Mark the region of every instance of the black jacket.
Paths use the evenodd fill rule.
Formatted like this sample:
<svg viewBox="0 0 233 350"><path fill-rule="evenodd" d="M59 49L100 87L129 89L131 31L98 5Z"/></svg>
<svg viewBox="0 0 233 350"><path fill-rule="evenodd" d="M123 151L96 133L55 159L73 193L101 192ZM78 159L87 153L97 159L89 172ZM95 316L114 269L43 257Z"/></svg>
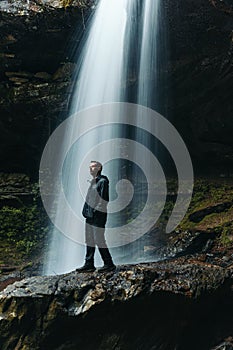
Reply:
<svg viewBox="0 0 233 350"><path fill-rule="evenodd" d="M86 221L90 224L100 227L104 227L106 223L107 219L107 204L109 200L109 181L107 177L103 175L98 175L97 178L93 179L90 184L87 194L85 203L82 211L82 215L86 218Z"/></svg>

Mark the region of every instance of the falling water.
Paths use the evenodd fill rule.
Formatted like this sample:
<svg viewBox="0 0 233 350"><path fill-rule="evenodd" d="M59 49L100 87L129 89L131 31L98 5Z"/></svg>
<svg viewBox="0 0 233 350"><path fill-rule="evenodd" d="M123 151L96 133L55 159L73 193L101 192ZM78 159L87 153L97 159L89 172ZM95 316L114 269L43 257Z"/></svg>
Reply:
<svg viewBox="0 0 233 350"><path fill-rule="evenodd" d="M157 66L157 40L159 4L160 0L144 0L143 4L138 0L100 0L88 28L82 50L77 49L77 67L70 111L70 115L89 107L103 103L114 102L126 102L129 95L134 95L133 101L150 107L156 98L155 86ZM70 150L64 163L63 172L63 185L68 200L72 208L78 213L82 211L83 199L77 188L78 170L89 150L95 148L95 145L109 138L120 137L123 128L116 127L97 128L86 135L74 145L70 144L70 140L76 126L71 125L66 132L66 137L63 141L63 147L68 145ZM84 261L85 247L66 237L54 228L51 237L49 245L49 251L46 258L44 270L45 274L58 274L68 272L80 266ZM119 174L113 169L119 169L119 163L113 162L104 166L104 174L110 178L111 189L110 198L114 196L114 185L119 179ZM138 85L137 92L129 93L128 81L132 55L134 61L136 75L138 76ZM58 201L56 209L56 217L61 217L66 223L69 232L69 217L66 217ZM87 180L90 176L87 167L85 177L79 187L87 189L88 185ZM77 232L84 232L84 219L82 225L76 228ZM101 154L96 150L95 155L96 159L101 161ZM97 252L97 265L102 264ZM114 260L117 261L117 255L112 250ZM94 116L101 121L102 115ZM110 148L105 151L110 153L114 150ZM135 56L131 54L133 48ZM136 131L136 137L140 137Z"/></svg>
<svg viewBox="0 0 233 350"><path fill-rule="evenodd" d="M159 16L158 16L160 7L159 5L160 1L144 1L143 15L142 36L142 41L140 59L139 79L138 88L138 93L137 100L138 104L144 105L150 107L158 103L157 99L158 99L158 84L158 73L159 75L158 66L158 56L157 51L158 37L157 39L158 34Z"/></svg>

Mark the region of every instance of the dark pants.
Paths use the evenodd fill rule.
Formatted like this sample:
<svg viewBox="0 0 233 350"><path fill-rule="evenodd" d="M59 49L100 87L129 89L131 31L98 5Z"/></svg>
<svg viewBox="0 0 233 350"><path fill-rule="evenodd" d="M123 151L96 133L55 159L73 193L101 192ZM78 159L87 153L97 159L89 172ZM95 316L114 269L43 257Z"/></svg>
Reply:
<svg viewBox="0 0 233 350"><path fill-rule="evenodd" d="M104 265L110 266L114 264L113 263L112 258L108 249L107 246L104 233L105 233L105 228L103 227L99 227L91 225L86 223L85 228L86 251L86 264L93 266L94 266L94 260L95 246L96 244L98 248L101 256L104 262Z"/></svg>

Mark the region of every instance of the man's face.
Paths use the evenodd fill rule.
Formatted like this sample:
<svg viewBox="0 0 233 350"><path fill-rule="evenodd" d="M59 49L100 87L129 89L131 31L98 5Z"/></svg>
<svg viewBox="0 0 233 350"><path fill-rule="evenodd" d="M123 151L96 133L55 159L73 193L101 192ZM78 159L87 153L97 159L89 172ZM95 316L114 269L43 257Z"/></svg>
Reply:
<svg viewBox="0 0 233 350"><path fill-rule="evenodd" d="M100 168L98 164L94 162L90 163L89 170L90 168L90 174L94 177L96 177L97 174L100 170Z"/></svg>

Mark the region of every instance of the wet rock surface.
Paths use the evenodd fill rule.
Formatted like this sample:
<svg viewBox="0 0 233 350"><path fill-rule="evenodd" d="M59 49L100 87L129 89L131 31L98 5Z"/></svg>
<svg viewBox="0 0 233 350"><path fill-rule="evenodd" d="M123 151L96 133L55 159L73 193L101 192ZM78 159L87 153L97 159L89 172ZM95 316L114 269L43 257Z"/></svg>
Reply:
<svg viewBox="0 0 233 350"><path fill-rule="evenodd" d="M232 337L229 337L228 339L212 349L213 350L232 350L233 348L233 346Z"/></svg>
<svg viewBox="0 0 233 350"><path fill-rule="evenodd" d="M92 274L72 272L66 275L28 278L8 286L0 295L0 308L1 336L2 349L74 349L78 348L99 349L176 349L208 349L213 348L230 333L232 318L232 268L224 268L199 261L191 257L187 257L163 262L145 264L118 266L117 271L103 274L96 272Z"/></svg>

